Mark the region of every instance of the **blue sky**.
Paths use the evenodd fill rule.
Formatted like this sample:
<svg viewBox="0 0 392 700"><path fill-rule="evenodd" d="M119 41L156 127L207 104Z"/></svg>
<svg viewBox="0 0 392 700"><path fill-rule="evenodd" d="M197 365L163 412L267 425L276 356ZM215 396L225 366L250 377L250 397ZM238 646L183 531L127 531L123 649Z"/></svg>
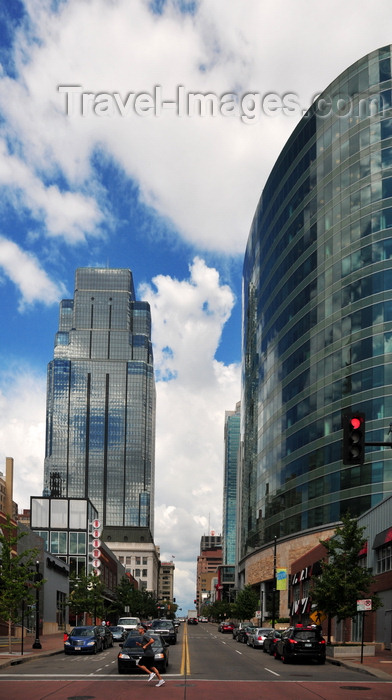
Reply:
<svg viewBox="0 0 392 700"><path fill-rule="evenodd" d="M275 0L201 0L197 2L129 0L15 0L0 5L0 285L3 333L0 349L0 470L7 455L15 459L14 496L21 509L29 507L29 496L41 494L43 473L46 366L52 355L59 300L73 295L75 269L80 266L130 267L139 297L151 301L157 382L156 527L155 538L164 559L176 556L176 598L186 610L194 598L196 561L201 537L211 529L221 532L224 411L233 410L240 397L241 325L241 272L248 233L260 193L280 150L314 95L323 90L341 71L367 53L389 42L390 3L385 0L359 9L357 3ZM209 108L199 108L197 94L209 95Z"/></svg>

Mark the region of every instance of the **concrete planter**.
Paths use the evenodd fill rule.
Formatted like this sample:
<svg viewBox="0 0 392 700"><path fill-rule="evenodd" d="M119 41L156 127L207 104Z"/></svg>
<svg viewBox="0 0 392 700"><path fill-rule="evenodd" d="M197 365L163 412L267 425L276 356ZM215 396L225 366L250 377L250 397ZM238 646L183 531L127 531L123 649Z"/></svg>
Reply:
<svg viewBox="0 0 392 700"><path fill-rule="evenodd" d="M361 645L346 644L346 645L337 646L333 645L332 646L326 645L326 653L327 657L330 657L340 659L357 657L361 657ZM375 656L375 644L364 644L363 649L363 656Z"/></svg>

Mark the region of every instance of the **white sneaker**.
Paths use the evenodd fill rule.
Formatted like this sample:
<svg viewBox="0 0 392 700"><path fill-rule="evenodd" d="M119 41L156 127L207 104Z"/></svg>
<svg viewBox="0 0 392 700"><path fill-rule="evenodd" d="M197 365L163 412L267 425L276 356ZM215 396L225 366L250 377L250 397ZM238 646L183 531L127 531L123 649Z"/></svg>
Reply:
<svg viewBox="0 0 392 700"><path fill-rule="evenodd" d="M149 682L155 678L156 676L157 675L153 672L151 672L149 676L148 681Z"/></svg>
<svg viewBox="0 0 392 700"><path fill-rule="evenodd" d="M160 687L161 686L166 683L165 682L162 678L156 685L156 687Z"/></svg>

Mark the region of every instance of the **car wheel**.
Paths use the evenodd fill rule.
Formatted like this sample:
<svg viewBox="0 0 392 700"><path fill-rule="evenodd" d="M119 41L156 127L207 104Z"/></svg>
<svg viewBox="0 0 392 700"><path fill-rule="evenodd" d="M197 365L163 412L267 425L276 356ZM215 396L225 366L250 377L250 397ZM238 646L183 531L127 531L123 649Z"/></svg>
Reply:
<svg viewBox="0 0 392 700"><path fill-rule="evenodd" d="M278 660L281 658L280 655L276 649L274 652L274 658Z"/></svg>
<svg viewBox="0 0 392 700"><path fill-rule="evenodd" d="M318 660L319 664L323 665L324 663L325 665L325 658L322 658Z"/></svg>
<svg viewBox="0 0 392 700"><path fill-rule="evenodd" d="M95 655L97 652L97 645L94 645L94 647L92 653L93 654Z"/></svg>
<svg viewBox="0 0 392 700"><path fill-rule="evenodd" d="M282 659L283 664L288 664L289 662L288 658L284 656L281 656L281 661Z"/></svg>

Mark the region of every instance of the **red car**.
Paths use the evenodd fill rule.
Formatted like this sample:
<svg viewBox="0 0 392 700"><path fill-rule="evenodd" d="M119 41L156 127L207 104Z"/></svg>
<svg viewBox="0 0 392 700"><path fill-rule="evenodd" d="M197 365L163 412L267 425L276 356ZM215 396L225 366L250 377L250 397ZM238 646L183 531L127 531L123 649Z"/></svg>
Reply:
<svg viewBox="0 0 392 700"><path fill-rule="evenodd" d="M230 622L221 622L219 625L218 630L219 632L224 633L228 633L232 634L232 633L234 629L234 623Z"/></svg>

